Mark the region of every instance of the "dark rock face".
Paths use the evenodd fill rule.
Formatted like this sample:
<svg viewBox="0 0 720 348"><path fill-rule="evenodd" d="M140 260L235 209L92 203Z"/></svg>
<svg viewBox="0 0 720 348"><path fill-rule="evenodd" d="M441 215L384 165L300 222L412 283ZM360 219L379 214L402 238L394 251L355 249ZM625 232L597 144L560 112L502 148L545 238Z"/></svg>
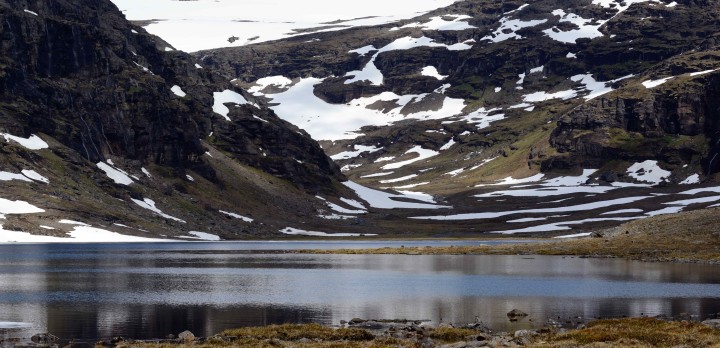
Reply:
<svg viewBox="0 0 720 348"><path fill-rule="evenodd" d="M213 143L237 160L291 181L298 186L314 192L326 190L333 179L343 179L338 168L324 154L317 144L295 127L279 119L265 107L254 104L252 98L209 70L200 68L191 56L171 49L168 44L126 21L121 12L109 1L78 1L2 0L0 4L0 129L13 134L25 136L43 132L76 151L94 164L109 155L119 156L142 163L150 162L179 170L194 169L214 182L214 172L200 157L206 150L200 142L214 132ZM232 109L230 122L212 111L213 91L236 90L252 103ZM180 98L170 90L173 85L179 85L188 95ZM263 117L267 122L252 119L254 114ZM262 154L250 148L263 148Z"/></svg>
<svg viewBox="0 0 720 348"><path fill-rule="evenodd" d="M706 173L714 173L719 168L710 162L717 150L713 148L720 134L720 75L710 74L702 78L696 78L691 83L657 87L647 91L623 92L591 101L578 107L561 118L550 140L552 145L561 153L572 153L569 158L554 158L544 163L546 169L576 165L600 165L608 160L619 159L631 160L654 157L672 164L678 164L702 161Z"/></svg>

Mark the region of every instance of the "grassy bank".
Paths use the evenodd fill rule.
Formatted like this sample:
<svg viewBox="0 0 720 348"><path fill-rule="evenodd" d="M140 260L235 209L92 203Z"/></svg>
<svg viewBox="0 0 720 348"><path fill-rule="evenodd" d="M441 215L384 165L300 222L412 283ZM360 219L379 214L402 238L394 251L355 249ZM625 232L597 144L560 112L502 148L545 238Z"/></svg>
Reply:
<svg viewBox="0 0 720 348"><path fill-rule="evenodd" d="M307 253L367 254L520 254L589 256L596 257L617 257L637 260L687 262L720 263L720 229L717 224L717 218L720 214L720 208L713 208L668 215L662 215L642 220L637 220L609 229L597 232L596 237L564 240L551 240L539 243L492 246L428 247L363 249L359 250L346 249L340 250L304 250L298 252Z"/></svg>
<svg viewBox="0 0 720 348"><path fill-rule="evenodd" d="M549 327L537 331L523 330L512 333L491 334L481 329L454 328L448 327L436 328L413 326L415 325L394 327L382 332L373 332L358 328L341 328L337 329L314 324L297 325L289 324L228 330L216 336L203 340L194 340L157 343L137 342L120 342L117 347L159 348L192 347L204 348L227 347L248 347L259 348L281 347L316 348L347 347L352 348L439 347L449 344L453 347L510 346L539 347L686 347L720 347L720 330L697 322L688 322L666 321L650 318L634 318L632 319L600 320L589 323L586 327L567 331Z"/></svg>

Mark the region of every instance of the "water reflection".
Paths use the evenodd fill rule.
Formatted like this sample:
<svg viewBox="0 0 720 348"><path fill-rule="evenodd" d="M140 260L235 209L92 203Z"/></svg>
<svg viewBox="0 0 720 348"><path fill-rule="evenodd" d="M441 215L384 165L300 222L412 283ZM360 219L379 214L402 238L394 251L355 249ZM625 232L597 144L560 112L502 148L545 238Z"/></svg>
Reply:
<svg viewBox="0 0 720 348"><path fill-rule="evenodd" d="M720 311L720 267L705 265L642 263L623 260L607 260L537 256L467 256L338 255L259 254L233 247L222 249L216 243L184 244L180 247L159 245L157 253L144 244L139 251L135 246L22 246L22 255L9 250L17 247L0 246L0 322L32 322L33 328L16 330L14 334L27 336L45 330L65 338L95 339L122 335L137 338L163 337L188 329L199 335L210 335L231 327L291 322L319 322L332 325L355 317L423 319L439 322L468 323L477 319L496 329L510 330L540 326L549 318L561 320L602 317L691 314L701 318ZM526 320L510 324L505 314L515 307L531 314Z"/></svg>

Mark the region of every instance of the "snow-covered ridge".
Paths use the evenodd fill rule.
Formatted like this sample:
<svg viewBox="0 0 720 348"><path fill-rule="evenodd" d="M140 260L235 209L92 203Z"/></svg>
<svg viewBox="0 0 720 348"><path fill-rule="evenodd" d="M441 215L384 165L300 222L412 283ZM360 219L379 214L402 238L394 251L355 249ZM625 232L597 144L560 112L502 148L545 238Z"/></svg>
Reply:
<svg viewBox="0 0 720 348"><path fill-rule="evenodd" d="M291 37L300 34L302 29L312 28L316 32L333 31L353 27L385 24L412 18L436 9L450 5L457 0L418 0L409 2L372 0L357 2L318 0L296 1L292 0L260 1L250 4L234 0L209 0L187 1L159 0L148 1L134 0L112 0L130 20L144 20L159 19L146 27L147 31L161 37L178 49L190 52L207 49L236 46ZM450 21L432 19L429 23L417 23L422 26L435 27L451 30L468 26L464 17L458 17Z"/></svg>

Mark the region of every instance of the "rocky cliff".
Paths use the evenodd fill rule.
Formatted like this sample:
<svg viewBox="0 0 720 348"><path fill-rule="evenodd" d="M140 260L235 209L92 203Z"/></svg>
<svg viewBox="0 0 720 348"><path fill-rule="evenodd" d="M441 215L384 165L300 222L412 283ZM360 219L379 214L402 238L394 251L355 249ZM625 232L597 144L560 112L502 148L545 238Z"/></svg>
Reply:
<svg viewBox="0 0 720 348"><path fill-rule="evenodd" d="M1 0L0 6L0 131L5 137L0 156L0 169L15 180L4 178L2 198L28 202L46 212L12 218L3 226L34 233L48 233L37 226L41 220L54 229L60 217L94 223L130 225L129 220L158 236L158 229L168 235L184 234L188 230L213 230L220 235L245 234L278 229L227 215L219 211L276 216L281 213L278 226L313 212L322 202L303 203L318 194L338 195L337 181L345 180L338 168L306 133L284 121L246 92L202 66L190 55L173 49L169 44L127 21L111 1L64 1ZM18 174L23 170L36 172L42 180ZM161 205L175 213L162 218ZM148 199L154 204L133 204ZM2 213L10 213L13 209L3 208Z"/></svg>

